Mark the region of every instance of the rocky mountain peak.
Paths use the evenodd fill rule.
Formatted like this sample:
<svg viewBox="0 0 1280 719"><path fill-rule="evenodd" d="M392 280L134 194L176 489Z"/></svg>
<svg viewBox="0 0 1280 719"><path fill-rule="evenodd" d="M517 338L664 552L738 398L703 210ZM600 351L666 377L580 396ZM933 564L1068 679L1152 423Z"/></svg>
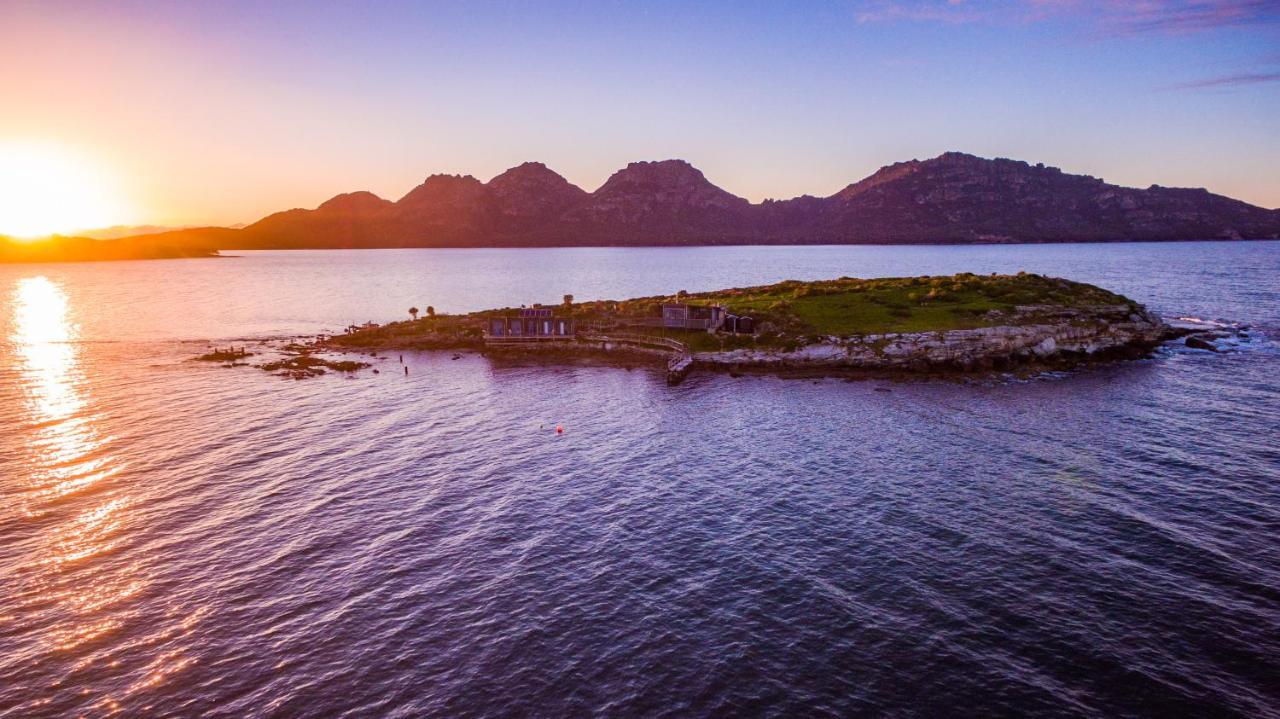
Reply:
<svg viewBox="0 0 1280 719"><path fill-rule="evenodd" d="M563 210L587 197L587 193L541 163L537 162L527 162L504 172L490 180L487 186L493 194L500 212L505 216L517 218L531 218L548 216Z"/></svg>
<svg viewBox="0 0 1280 719"><path fill-rule="evenodd" d="M543 162L526 162L508 169L491 179L488 184L492 186L496 184L510 184L520 182L568 182L562 176L547 167Z"/></svg>
<svg viewBox="0 0 1280 719"><path fill-rule="evenodd" d="M871 175L857 182L851 184L831 197L834 199L848 201L876 187L908 176L918 171L923 163L917 160L912 160L882 167Z"/></svg>
<svg viewBox="0 0 1280 719"><path fill-rule="evenodd" d="M488 182L487 186L501 194L518 192L531 189L539 189L557 191L569 189L585 195L585 192L570 183L562 176L548 168L545 164L538 162L527 162L511 168L496 176Z"/></svg>
<svg viewBox="0 0 1280 719"><path fill-rule="evenodd" d="M392 206L393 203L367 191L358 191L340 194L321 204L317 209L326 211L356 213L376 212Z"/></svg>
<svg viewBox="0 0 1280 719"><path fill-rule="evenodd" d="M708 181L701 171L684 160L672 160L651 162L633 162L611 176L592 196L596 201L609 203L635 201L642 202L647 206L694 206L729 208L745 208L751 206L748 201L731 194Z"/></svg>
<svg viewBox="0 0 1280 719"><path fill-rule="evenodd" d="M472 175L433 174L427 177L425 181L401 198L396 204L402 206L411 206L424 203L434 203L442 201L457 201L480 195L484 192L484 185Z"/></svg>
<svg viewBox="0 0 1280 719"><path fill-rule="evenodd" d="M683 187L714 187L705 177L703 173L684 160L673 159L661 161L645 161L629 163L625 168L614 173L596 193L634 186Z"/></svg>

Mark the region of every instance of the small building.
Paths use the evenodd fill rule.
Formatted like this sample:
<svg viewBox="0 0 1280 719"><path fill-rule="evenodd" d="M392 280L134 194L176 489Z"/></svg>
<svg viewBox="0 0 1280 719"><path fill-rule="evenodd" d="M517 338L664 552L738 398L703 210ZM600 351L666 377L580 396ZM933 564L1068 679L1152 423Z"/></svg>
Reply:
<svg viewBox="0 0 1280 719"><path fill-rule="evenodd" d="M665 304L661 306L663 327L669 329L713 330L717 328L725 315L725 311L723 307L716 305L692 305L681 303L675 304Z"/></svg>
<svg viewBox="0 0 1280 719"><path fill-rule="evenodd" d="M750 334L754 333L754 320L749 317L743 317L731 314L721 305L692 305L680 303L678 304L662 304L661 309L662 313L661 326L668 329L682 329L712 331L722 331L734 333Z"/></svg>
<svg viewBox="0 0 1280 719"><path fill-rule="evenodd" d="M754 334L755 328L753 318L749 317L730 314L726 314L725 319L721 327L721 331L739 334Z"/></svg>
<svg viewBox="0 0 1280 719"><path fill-rule="evenodd" d="M573 338L576 333L575 319L568 317L555 317L553 310L548 308L521 309L518 315L512 316L488 318L486 325L486 338L505 341L514 340L567 339Z"/></svg>

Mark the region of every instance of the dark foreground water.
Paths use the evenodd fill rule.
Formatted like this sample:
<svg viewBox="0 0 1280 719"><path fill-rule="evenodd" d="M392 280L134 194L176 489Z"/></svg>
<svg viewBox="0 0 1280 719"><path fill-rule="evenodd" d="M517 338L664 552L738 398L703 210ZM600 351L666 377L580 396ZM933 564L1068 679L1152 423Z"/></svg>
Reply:
<svg viewBox="0 0 1280 719"><path fill-rule="evenodd" d="M1280 243L1159 245L942 248L773 248L250 253L240 259L0 268L0 716L851 716L1280 716ZM1024 269L1100 283L1168 313L1252 324L1255 336L1230 355L1169 348L1152 360L1021 382L853 382L697 375L674 389L650 368L514 366L470 355L407 354L408 378L391 358L381 372L296 382L187 361L211 340L314 331L401 316L411 304L446 311L525 302L703 289L784 279Z"/></svg>

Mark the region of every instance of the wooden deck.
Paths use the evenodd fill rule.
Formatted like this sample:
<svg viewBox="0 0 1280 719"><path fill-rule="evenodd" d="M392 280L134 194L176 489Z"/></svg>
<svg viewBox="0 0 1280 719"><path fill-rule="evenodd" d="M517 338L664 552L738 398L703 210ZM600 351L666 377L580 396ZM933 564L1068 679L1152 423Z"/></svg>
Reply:
<svg viewBox="0 0 1280 719"><path fill-rule="evenodd" d="M668 369L667 380L668 384L674 385L680 383L688 374L692 368L693 364L693 359L692 354L686 352L671 359L668 363Z"/></svg>
<svg viewBox="0 0 1280 719"><path fill-rule="evenodd" d="M671 354L667 362L667 380L669 384L678 384L688 375L693 365L693 356L687 345L674 339L638 333L617 333L611 334L583 333L573 336L542 336L496 337L486 334L484 338L486 346L497 347L525 347L558 343L597 343L607 345L631 346L647 350L655 350Z"/></svg>
<svg viewBox="0 0 1280 719"><path fill-rule="evenodd" d="M672 385L680 383L688 374L693 366L693 356L687 345L676 340L664 337L634 333L617 333L608 335L588 335L587 340L636 345L647 348L657 348L672 352L672 356L668 359L667 368L667 382Z"/></svg>

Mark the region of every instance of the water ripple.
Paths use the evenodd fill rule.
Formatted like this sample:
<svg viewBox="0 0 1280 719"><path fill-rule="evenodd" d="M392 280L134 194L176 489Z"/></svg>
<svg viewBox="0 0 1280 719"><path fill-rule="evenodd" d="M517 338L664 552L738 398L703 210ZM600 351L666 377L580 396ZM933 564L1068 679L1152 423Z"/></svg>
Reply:
<svg viewBox="0 0 1280 719"><path fill-rule="evenodd" d="M252 369L229 370L186 361L205 346L169 332L180 309L211 338L314 329L308 320L277 319L303 305L327 322L353 310L336 278L333 299L282 281L278 263L309 268L307 282L343 277L344 266L322 252L245 259L233 277L222 263L127 263L113 270L77 267L0 277L0 423L0 556L0 716L468 716L491 715L1280 716L1280 449L1280 387L1275 378L1280 265L1274 244L1094 248L957 248L946 262L918 248L765 250L791 263L770 272L801 276L1034 268L1100 282L1169 310L1254 324L1254 336L1229 355L1168 348L1152 360L1018 382L853 382L702 375L670 388L656 369L534 365L406 352L411 376L390 372L287 383ZM494 300L485 266L501 276L500 254L428 253L441 269L417 270L439 292L471 261L470 303ZM628 294L643 294L671 263L640 252L609 280ZM680 278L687 288L773 279L714 271ZM114 342L99 321L138 314ZM391 254L377 270L395 277L405 255ZM574 259L614 263L618 256L584 251ZM159 271L180 273L183 282L156 282ZM1197 273L1232 261L1235 273ZM227 306L230 320L197 308ZM164 302L151 286L184 294Z"/></svg>

